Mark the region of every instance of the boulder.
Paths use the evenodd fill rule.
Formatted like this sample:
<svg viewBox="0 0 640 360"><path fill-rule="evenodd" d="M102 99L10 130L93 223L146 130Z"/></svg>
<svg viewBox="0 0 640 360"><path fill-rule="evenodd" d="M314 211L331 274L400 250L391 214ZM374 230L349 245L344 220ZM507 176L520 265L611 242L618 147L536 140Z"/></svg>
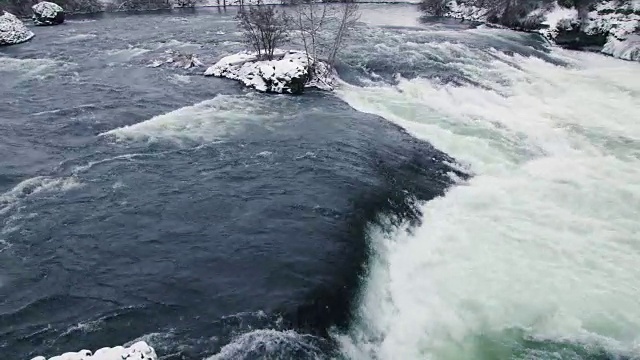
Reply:
<svg viewBox="0 0 640 360"><path fill-rule="evenodd" d="M602 50L603 53L622 59L632 61L640 61L640 35L636 34L632 34L625 39L621 40L613 36L610 36L607 42L604 46Z"/></svg>
<svg viewBox="0 0 640 360"><path fill-rule="evenodd" d="M569 49L578 50L587 50L600 51L607 41L608 32L604 31L594 31L586 32L578 20L574 19L563 19L558 23L555 36L553 39L556 44Z"/></svg>
<svg viewBox="0 0 640 360"><path fill-rule="evenodd" d="M333 73L325 63L313 60L312 66L308 65L308 60L304 52L296 51L287 51L279 50L275 52L273 60L261 60L256 53L248 52L243 52L225 57L205 71L205 76L211 76L224 77L240 81L245 85L262 92L280 93L301 94L306 87L314 87L326 90L331 90ZM309 70L313 68L314 76L310 76Z"/></svg>
<svg viewBox="0 0 640 360"><path fill-rule="evenodd" d="M44 2L40 2L32 7L33 13L33 20L36 25L58 25L63 23L65 18L65 14L64 9L55 3L43 1Z"/></svg>
<svg viewBox="0 0 640 360"><path fill-rule="evenodd" d="M0 46L5 45L11 45L25 42L33 38L34 34L29 30L27 28L22 21L12 14L0 11L1 15L0 16Z"/></svg>

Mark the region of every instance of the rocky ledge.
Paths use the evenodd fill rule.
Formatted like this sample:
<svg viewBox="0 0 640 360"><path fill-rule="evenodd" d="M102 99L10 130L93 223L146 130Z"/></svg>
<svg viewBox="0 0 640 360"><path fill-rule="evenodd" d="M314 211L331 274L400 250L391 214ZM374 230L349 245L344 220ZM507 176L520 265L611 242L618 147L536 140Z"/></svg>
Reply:
<svg viewBox="0 0 640 360"><path fill-rule="evenodd" d="M157 356L153 348L143 341L140 341L128 347L118 346L110 348L108 347L97 350L94 354L88 350L82 350L78 352L71 352L49 358L49 360L158 360ZM33 360L47 360L44 356L39 356L32 359Z"/></svg>
<svg viewBox="0 0 640 360"><path fill-rule="evenodd" d="M65 18L65 14L64 9L55 3L43 1L38 3L32 7L33 15L33 20L36 25L58 25L63 23Z"/></svg>
<svg viewBox="0 0 640 360"><path fill-rule="evenodd" d="M333 74L329 67L326 63L312 59L307 59L306 53L299 51L276 50L272 60L262 60L257 53L249 52L243 52L224 57L215 64L207 69L204 74L208 76L224 77L241 81L244 85L262 92L299 94L303 93L305 88L313 87L324 90L333 90Z"/></svg>
<svg viewBox="0 0 640 360"><path fill-rule="evenodd" d="M22 21L12 14L0 11L0 46L5 45L11 45L25 42L34 37L34 33L27 29L27 28Z"/></svg>

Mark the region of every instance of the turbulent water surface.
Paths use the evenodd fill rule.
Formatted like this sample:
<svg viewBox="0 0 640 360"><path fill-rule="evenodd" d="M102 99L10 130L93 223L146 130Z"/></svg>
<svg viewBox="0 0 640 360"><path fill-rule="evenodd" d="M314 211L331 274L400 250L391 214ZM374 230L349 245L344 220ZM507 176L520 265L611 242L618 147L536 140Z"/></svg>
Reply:
<svg viewBox="0 0 640 360"><path fill-rule="evenodd" d="M334 94L310 92L301 97L257 95L228 80L201 77L201 71L147 66L173 50L197 53L206 64L242 48L231 11L157 12L71 19L65 26L35 29L35 40L0 52L0 359L20 359L123 344L142 338L155 347L161 359L631 359L640 357L640 65L595 55L550 49L537 36L444 22L420 23L414 6L369 5L341 58L339 70L343 82Z"/></svg>

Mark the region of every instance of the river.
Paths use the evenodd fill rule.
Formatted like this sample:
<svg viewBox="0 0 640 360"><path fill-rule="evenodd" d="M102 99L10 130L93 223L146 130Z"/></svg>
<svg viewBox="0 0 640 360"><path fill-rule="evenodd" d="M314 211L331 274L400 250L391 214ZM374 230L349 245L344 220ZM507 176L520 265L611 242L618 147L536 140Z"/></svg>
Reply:
<svg viewBox="0 0 640 360"><path fill-rule="evenodd" d="M37 38L26 44L0 49L0 306L0 359L27 359L146 340L163 360L192 359L632 359L640 356L640 221L640 64L548 47L538 36L445 21L420 21L414 5L363 5L361 21L339 60L340 85L334 93L311 91L300 97L258 94L230 80L202 77L203 69L149 68L169 50L195 53L206 65L243 48L231 10L209 9L71 17L64 26L33 28Z"/></svg>

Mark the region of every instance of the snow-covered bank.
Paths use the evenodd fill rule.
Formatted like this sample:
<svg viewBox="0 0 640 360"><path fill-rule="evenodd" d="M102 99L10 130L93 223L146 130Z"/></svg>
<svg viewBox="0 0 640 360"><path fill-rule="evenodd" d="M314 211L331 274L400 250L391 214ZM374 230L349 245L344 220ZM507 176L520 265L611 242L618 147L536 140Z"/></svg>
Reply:
<svg viewBox="0 0 640 360"><path fill-rule="evenodd" d="M554 44L573 49L595 50L622 59L640 61L640 0L628 0L619 2L615 0L598 1L582 19L577 9L561 7L556 3L548 7L536 9L520 20L526 23ZM447 4L445 16L453 18L482 22L488 22L491 12L488 8L479 7L460 1L453 0Z"/></svg>
<svg viewBox="0 0 640 360"><path fill-rule="evenodd" d="M204 75L222 77L241 81L244 85L263 92L299 94L303 92L305 87L313 87L324 90L331 90L333 86L333 73L325 62L311 60L313 68L313 75L309 74L309 62L305 53L300 51L292 51L276 50L273 60L260 60L256 52L242 52L224 57L205 71Z"/></svg>
<svg viewBox="0 0 640 360"><path fill-rule="evenodd" d="M267 5L278 5L289 4L292 2L289 0L205 0L197 5L199 6L211 7L226 6L254 5L262 4ZM369 4L415 4L419 4L422 0L355 0L356 3Z"/></svg>
<svg viewBox="0 0 640 360"><path fill-rule="evenodd" d="M146 342L142 341L133 344L129 347L118 346L111 348L107 347L98 350L93 353L88 350L83 350L76 352L71 352L49 358L49 360L158 360L157 356L153 348L149 346ZM32 359L33 360L47 360L47 359L41 355Z"/></svg>
<svg viewBox="0 0 640 360"><path fill-rule="evenodd" d="M12 14L7 12L3 12L0 16L0 46L5 45L11 45L25 42L34 37L34 33L27 29L27 28L22 21Z"/></svg>

